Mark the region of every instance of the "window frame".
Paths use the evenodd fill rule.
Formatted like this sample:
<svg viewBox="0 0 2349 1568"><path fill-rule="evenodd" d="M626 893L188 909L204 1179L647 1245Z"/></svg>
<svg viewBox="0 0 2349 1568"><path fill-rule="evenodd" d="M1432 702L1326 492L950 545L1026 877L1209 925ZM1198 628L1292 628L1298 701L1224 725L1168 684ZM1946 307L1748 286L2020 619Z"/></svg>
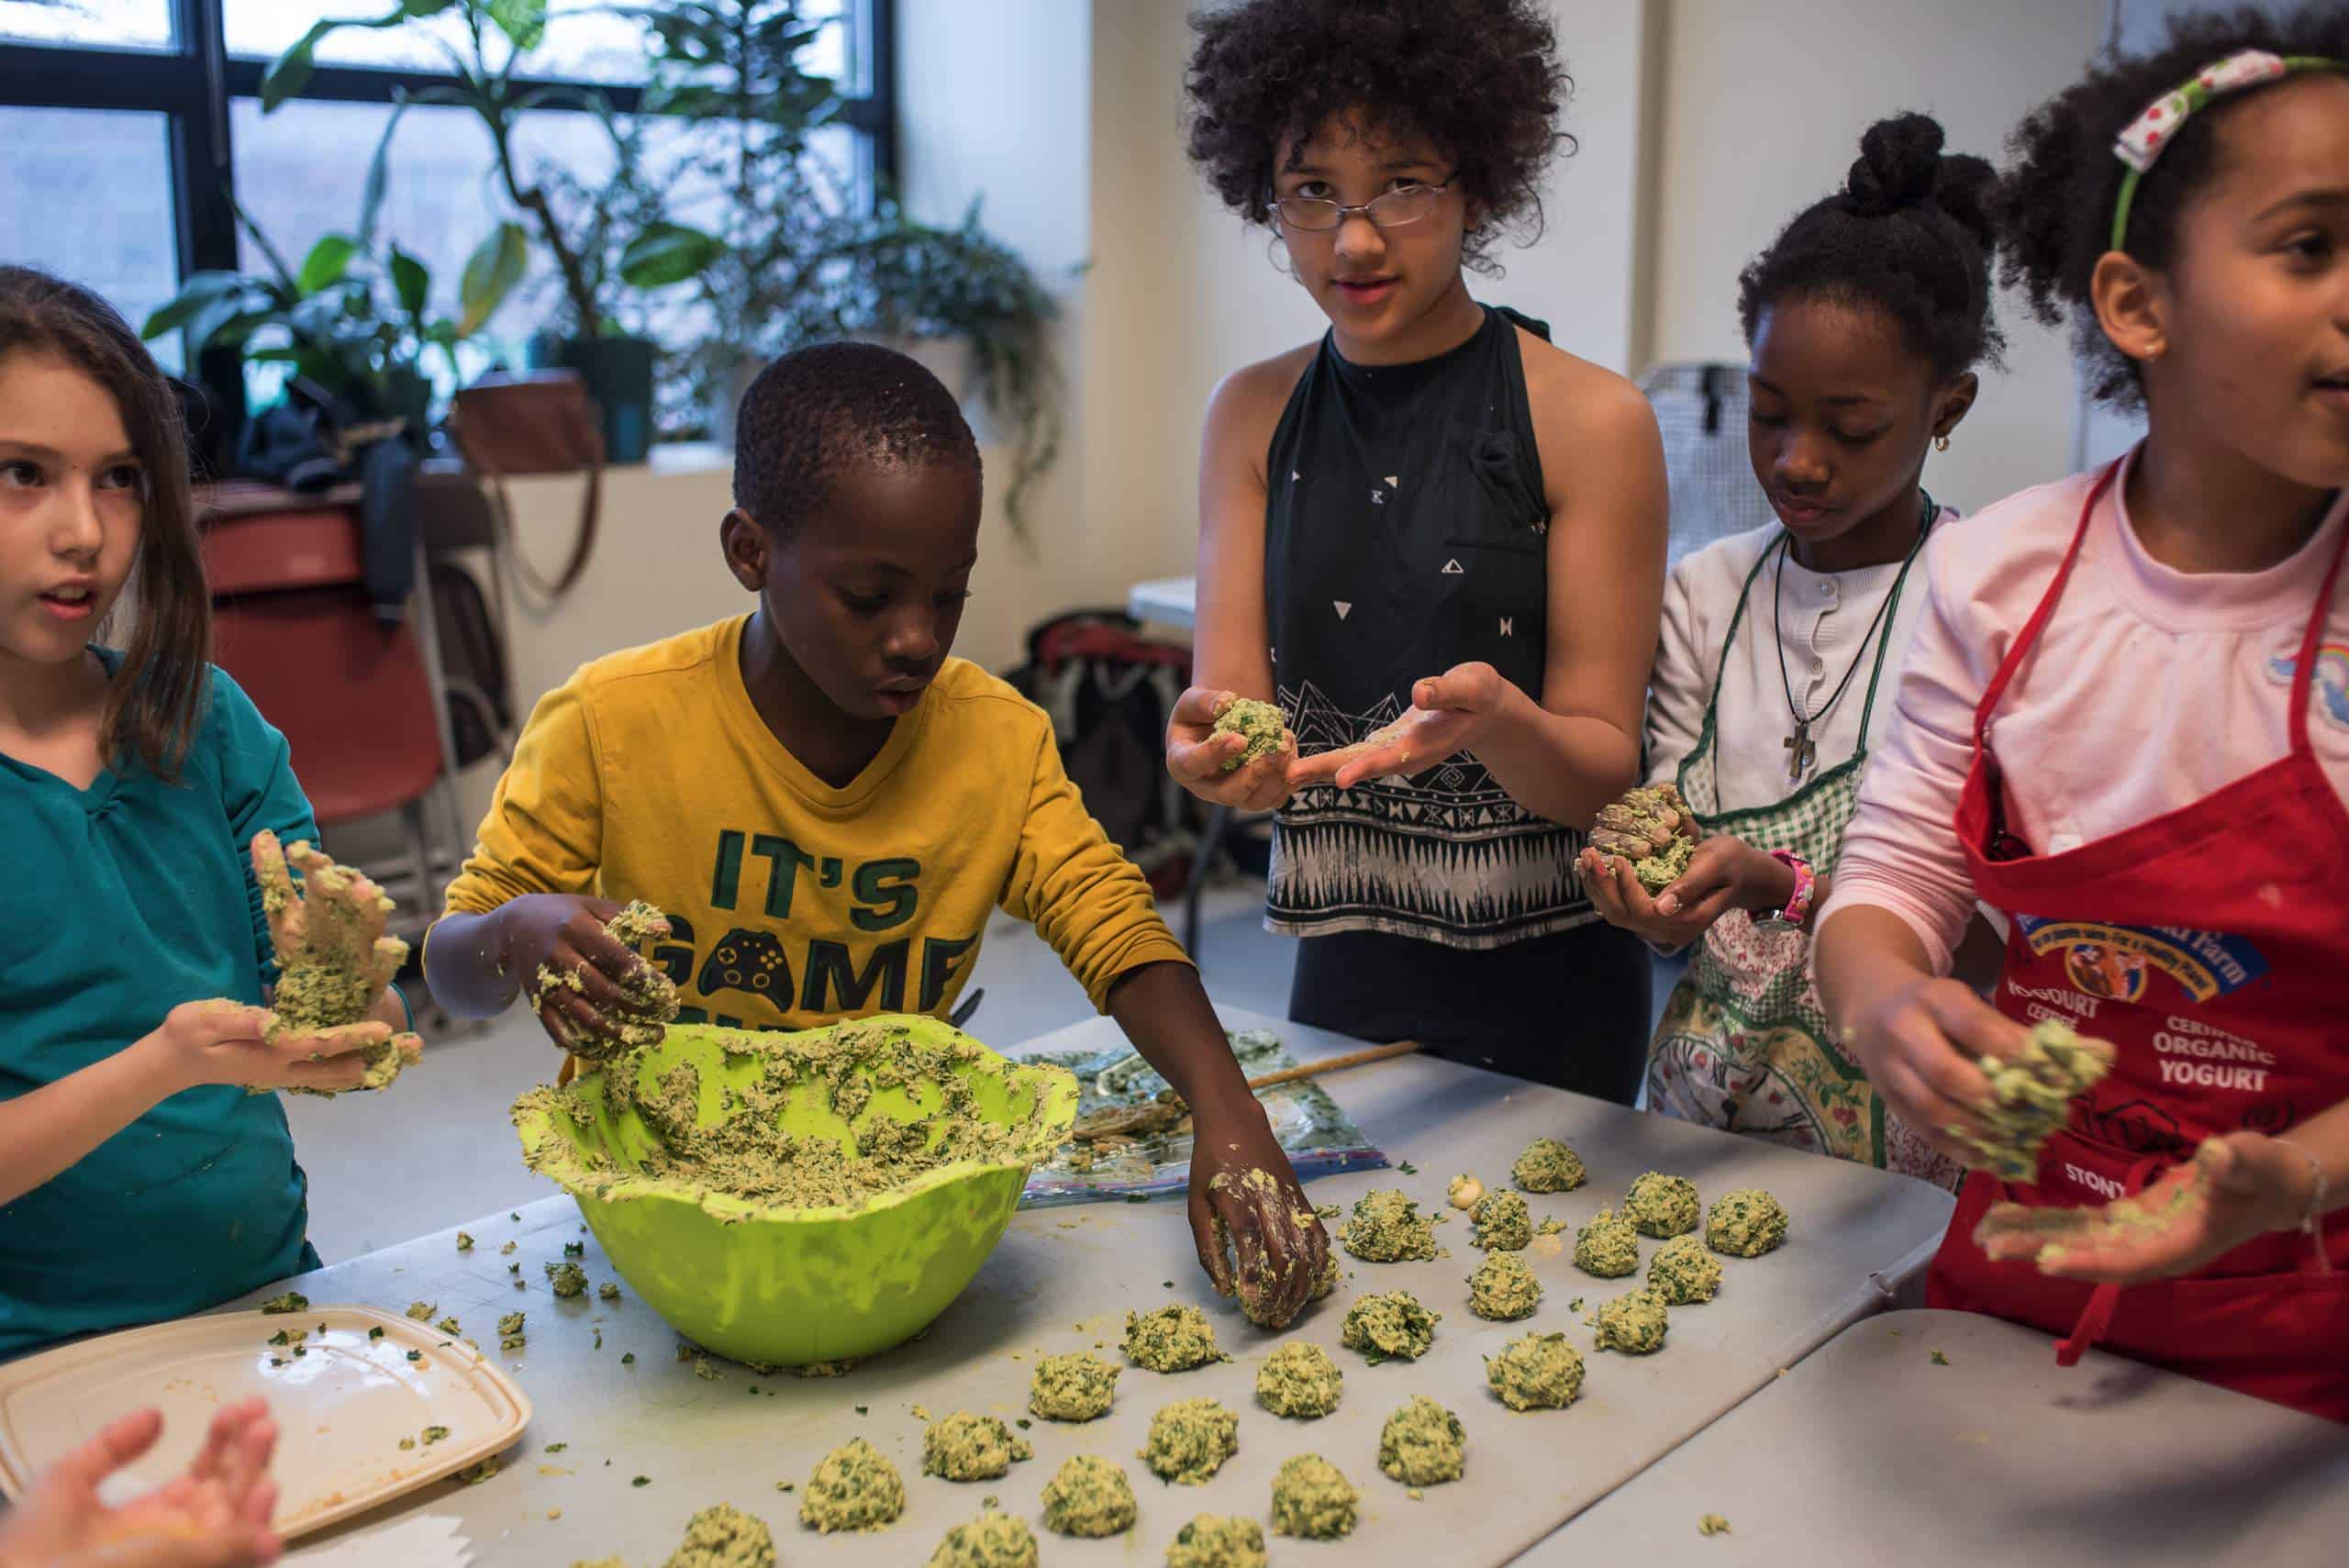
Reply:
<svg viewBox="0 0 2349 1568"><path fill-rule="evenodd" d="M178 283L198 272L239 270L229 107L232 98L258 98L267 61L229 57L226 50L223 0L170 0L174 46L164 50L0 41L0 107L91 109L161 113L167 116ZM892 183L897 172L895 0L856 0L863 10L866 93L843 96L841 121L867 139L872 169L879 184ZM301 99L390 105L399 95L450 84L454 76L421 70L320 64L299 94ZM191 373L241 421L244 395L241 359L233 350L203 353ZM625 114L640 106L642 87L559 77L516 78L518 86L574 87L595 91ZM362 0L351 0L353 15L367 9Z"/></svg>

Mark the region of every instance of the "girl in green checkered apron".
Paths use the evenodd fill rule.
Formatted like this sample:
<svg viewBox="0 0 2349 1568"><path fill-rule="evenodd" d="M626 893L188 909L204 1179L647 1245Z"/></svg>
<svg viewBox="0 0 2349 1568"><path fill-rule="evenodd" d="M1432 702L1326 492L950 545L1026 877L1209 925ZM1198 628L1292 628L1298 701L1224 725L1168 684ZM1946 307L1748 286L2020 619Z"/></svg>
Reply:
<svg viewBox="0 0 2349 1568"><path fill-rule="evenodd" d="M1798 215L1742 276L1741 311L1751 354L1750 460L1780 524L1723 540L1676 562L1668 585L1646 725L1648 780L1677 790L1644 813L1609 812L1579 861L1601 915L1665 951L1695 950L1650 1044L1648 1103L1663 1113L1949 1183L1958 1174L1897 1120L1831 1036L1809 974L1809 911L1824 896L1874 732L1887 720L1909 631L1931 590L1920 557L1932 528L1956 525L1920 485L1929 449L1945 449L1977 393L1974 365L1996 358L2000 342L1989 317L1992 170L1978 159L1943 155L1940 126L1912 114L1871 128L1843 190ZM1669 849L1674 835L1696 840L1685 870L1651 896L1632 863Z"/></svg>

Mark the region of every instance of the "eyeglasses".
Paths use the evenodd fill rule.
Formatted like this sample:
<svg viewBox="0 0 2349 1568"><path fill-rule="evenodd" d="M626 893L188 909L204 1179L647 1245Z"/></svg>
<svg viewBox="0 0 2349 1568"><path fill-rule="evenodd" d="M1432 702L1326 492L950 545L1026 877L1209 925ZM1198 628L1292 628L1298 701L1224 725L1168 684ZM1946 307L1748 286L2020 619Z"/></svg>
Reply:
<svg viewBox="0 0 2349 1568"><path fill-rule="evenodd" d="M1278 199L1275 205L1284 224L1301 230L1324 231L1338 228L1350 215L1362 214L1379 229L1391 228L1424 219L1433 211L1440 197L1451 188L1451 181L1442 184L1408 184L1383 194L1365 205L1348 206L1326 199L1292 195Z"/></svg>

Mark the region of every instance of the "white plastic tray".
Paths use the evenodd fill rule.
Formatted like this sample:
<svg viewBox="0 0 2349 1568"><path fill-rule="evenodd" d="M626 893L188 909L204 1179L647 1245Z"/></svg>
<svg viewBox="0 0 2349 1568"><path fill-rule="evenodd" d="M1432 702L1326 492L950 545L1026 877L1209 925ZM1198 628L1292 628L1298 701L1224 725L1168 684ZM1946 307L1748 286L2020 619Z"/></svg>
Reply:
<svg viewBox="0 0 2349 1568"><path fill-rule="evenodd" d="M282 1492L274 1525L288 1539L323 1529L498 1453L514 1443L531 1419L531 1404L513 1382L474 1351L426 1324L370 1308L315 1306L297 1315L232 1313L179 1320L66 1346L0 1368L0 1490L15 1501L39 1472L121 1417L153 1405L165 1412L164 1435L155 1450L108 1483L108 1500L121 1500L163 1483L185 1470L217 1409L256 1396L266 1397L281 1431L272 1473ZM302 1356L267 1341L289 1329L306 1331ZM421 1436L428 1426L446 1427L448 1437L427 1444ZM465 1329L485 1339L495 1326L486 1320Z"/></svg>

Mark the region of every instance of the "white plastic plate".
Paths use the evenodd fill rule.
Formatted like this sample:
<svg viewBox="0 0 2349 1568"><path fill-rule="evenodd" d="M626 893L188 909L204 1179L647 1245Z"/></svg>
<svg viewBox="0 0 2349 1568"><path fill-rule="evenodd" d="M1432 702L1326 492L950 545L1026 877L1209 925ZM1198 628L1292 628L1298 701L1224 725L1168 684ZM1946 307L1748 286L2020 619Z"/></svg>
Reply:
<svg viewBox="0 0 2349 1568"><path fill-rule="evenodd" d="M121 1417L152 1405L165 1412L164 1434L155 1450L108 1483L106 1500L123 1501L177 1476L193 1458L216 1409L257 1396L267 1398L280 1432L272 1472L281 1494L274 1527L288 1539L325 1528L462 1470L510 1447L531 1419L531 1406L519 1388L478 1352L426 1324L366 1307L314 1306L296 1315L239 1313L188 1318L83 1341L0 1367L0 1490L15 1501L42 1470ZM304 1330L301 1356L268 1341L282 1330ZM448 1436L427 1444L422 1434L430 1426L446 1427Z"/></svg>

